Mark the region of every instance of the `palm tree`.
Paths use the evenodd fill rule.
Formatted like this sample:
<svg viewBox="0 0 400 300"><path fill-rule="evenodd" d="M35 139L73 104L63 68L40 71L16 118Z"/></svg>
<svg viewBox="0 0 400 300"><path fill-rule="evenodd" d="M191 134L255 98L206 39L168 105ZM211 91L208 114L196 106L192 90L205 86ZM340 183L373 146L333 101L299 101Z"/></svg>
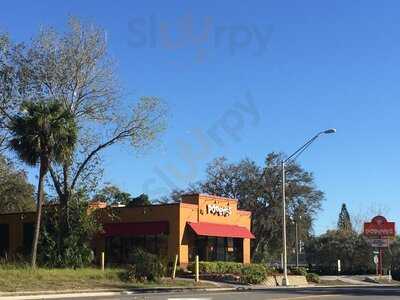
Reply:
<svg viewBox="0 0 400 300"><path fill-rule="evenodd" d="M33 268L36 268L37 248L39 239L42 207L44 200L44 180L49 168L50 162L61 163L69 160L73 152L77 138L77 127L72 114L59 102L55 101L40 101L38 102L24 102L21 106L21 111L10 123L10 127L12 134L10 145L22 161L32 166L39 164L39 177L37 193L37 205L34 237L32 245L32 250L31 263Z"/></svg>

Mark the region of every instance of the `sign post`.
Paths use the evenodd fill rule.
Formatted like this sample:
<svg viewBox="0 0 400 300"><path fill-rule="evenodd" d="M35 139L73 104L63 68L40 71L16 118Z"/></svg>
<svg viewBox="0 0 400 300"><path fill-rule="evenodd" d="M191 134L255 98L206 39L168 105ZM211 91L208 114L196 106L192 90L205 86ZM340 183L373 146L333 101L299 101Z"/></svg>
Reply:
<svg viewBox="0 0 400 300"><path fill-rule="evenodd" d="M377 275L383 275L383 255L384 249L389 247L391 240L395 238L395 222L388 222L385 217L381 216L376 216L369 222L364 222L364 235L367 239L372 247L376 248L378 251L374 252L374 261L376 265Z"/></svg>
<svg viewBox="0 0 400 300"><path fill-rule="evenodd" d="M379 259L377 255L376 256L375 254L373 259L375 264L376 270L376 275L379 275L378 266Z"/></svg>

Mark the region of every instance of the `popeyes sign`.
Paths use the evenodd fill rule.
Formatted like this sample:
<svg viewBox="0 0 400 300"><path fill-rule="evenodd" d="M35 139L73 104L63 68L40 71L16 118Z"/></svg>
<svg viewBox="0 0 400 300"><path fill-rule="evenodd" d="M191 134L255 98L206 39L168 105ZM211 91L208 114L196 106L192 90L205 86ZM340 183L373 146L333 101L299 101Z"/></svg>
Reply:
<svg viewBox="0 0 400 300"><path fill-rule="evenodd" d="M221 216L230 216L232 212L231 208L227 206L228 207L223 207L216 204L209 204L205 207L207 208L207 213L210 214Z"/></svg>
<svg viewBox="0 0 400 300"><path fill-rule="evenodd" d="M395 223L393 222L388 222L385 217L381 216L376 216L370 221L372 222L365 222L364 225L364 234L365 236L370 238L374 237L385 238L391 238L395 237Z"/></svg>

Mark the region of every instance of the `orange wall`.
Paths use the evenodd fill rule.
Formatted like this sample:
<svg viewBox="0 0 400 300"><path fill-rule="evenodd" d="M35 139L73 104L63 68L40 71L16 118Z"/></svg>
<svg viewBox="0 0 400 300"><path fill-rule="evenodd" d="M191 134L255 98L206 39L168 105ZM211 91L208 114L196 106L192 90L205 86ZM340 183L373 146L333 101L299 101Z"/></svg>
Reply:
<svg viewBox="0 0 400 300"><path fill-rule="evenodd" d="M237 209L237 200L223 197L200 194L194 194L192 195L184 195L182 198L182 202L180 210L180 228L179 232L180 248L179 256L181 265L186 265L189 261L189 237L186 230L185 230L187 222L201 222L216 223L242 226L251 231L251 213L246 211L241 211ZM223 207L230 207L232 212L230 216L220 216L207 213L207 205L214 204ZM243 263L250 263L250 239L243 239Z"/></svg>
<svg viewBox="0 0 400 300"><path fill-rule="evenodd" d="M110 217L108 213L104 213L102 219L103 223L135 222L169 221L168 251L168 256L173 257L179 252L179 238L178 234L179 230L179 203L175 204L157 205L137 207L128 208L124 207L111 209L113 217ZM100 237L96 242L97 252L96 250L97 255L100 255L101 251L104 251L105 244L104 237Z"/></svg>

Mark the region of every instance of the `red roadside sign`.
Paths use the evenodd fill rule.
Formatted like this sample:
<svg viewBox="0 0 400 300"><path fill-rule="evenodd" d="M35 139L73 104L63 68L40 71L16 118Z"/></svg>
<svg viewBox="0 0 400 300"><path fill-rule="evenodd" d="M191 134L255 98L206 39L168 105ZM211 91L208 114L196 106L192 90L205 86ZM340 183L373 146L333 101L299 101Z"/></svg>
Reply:
<svg viewBox="0 0 400 300"><path fill-rule="evenodd" d="M385 217L381 216L376 216L370 221L372 222L365 222L364 225L364 235L369 238L374 238L372 237L381 238L391 238L395 237L396 232L395 231L395 223L393 222L388 222Z"/></svg>
<svg viewBox="0 0 400 300"><path fill-rule="evenodd" d="M364 235L371 246L379 250L379 255L374 257L374 261L377 266L377 276L378 274L382 275L383 273L382 262L384 249L389 247L390 243L390 240L395 238L395 222L388 222L385 217L381 216L376 216L369 222L364 222Z"/></svg>

